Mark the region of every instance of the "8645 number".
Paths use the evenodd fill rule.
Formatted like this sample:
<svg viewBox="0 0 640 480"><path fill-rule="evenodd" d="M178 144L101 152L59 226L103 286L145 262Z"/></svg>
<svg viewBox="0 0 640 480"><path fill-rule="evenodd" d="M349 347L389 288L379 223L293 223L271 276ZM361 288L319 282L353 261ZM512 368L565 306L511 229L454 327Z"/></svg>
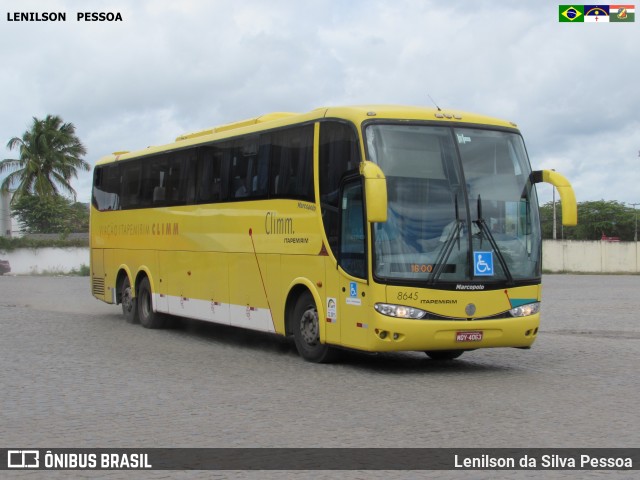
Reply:
<svg viewBox="0 0 640 480"><path fill-rule="evenodd" d="M420 299L419 298L418 291L399 291L397 295L397 300L402 301L412 300L416 301Z"/></svg>

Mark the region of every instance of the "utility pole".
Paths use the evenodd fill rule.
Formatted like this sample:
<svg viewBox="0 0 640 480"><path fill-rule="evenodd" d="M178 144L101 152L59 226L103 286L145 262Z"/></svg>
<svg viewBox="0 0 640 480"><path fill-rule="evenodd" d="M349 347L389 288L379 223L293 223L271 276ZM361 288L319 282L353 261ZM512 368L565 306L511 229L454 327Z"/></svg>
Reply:
<svg viewBox="0 0 640 480"><path fill-rule="evenodd" d="M640 271L639 270L638 257L638 220L636 206L640 204L640 203L631 203L630 206L631 204L634 208L635 220L635 227L634 236L635 248L636 272ZM640 152L639 155L640 157Z"/></svg>
<svg viewBox="0 0 640 480"><path fill-rule="evenodd" d="M0 237L11 237L12 231L12 224L10 212L11 192L0 192Z"/></svg>
<svg viewBox="0 0 640 480"><path fill-rule="evenodd" d="M553 225L552 236L553 240L557 240L557 229L556 224L557 226L556 213L556 204L555 191L555 187L553 187ZM553 172L556 169L552 169Z"/></svg>

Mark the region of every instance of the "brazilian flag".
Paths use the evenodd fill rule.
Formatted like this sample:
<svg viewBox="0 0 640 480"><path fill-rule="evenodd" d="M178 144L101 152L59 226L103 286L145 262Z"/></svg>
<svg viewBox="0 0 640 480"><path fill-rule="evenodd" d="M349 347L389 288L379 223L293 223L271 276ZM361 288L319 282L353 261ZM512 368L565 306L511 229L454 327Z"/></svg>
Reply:
<svg viewBox="0 0 640 480"><path fill-rule="evenodd" d="M559 5L559 22L584 22L584 5Z"/></svg>

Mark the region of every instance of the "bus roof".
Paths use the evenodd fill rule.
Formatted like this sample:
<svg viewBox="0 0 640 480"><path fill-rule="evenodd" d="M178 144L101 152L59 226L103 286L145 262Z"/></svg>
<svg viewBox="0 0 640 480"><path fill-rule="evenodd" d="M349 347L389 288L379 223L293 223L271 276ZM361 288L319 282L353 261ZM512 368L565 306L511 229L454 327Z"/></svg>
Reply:
<svg viewBox="0 0 640 480"><path fill-rule="evenodd" d="M389 105L361 105L357 106L325 107L316 109L306 113L275 112L178 136L174 142L159 146L152 146L134 151L117 151L100 159L96 164L102 164L162 152L175 150L194 145L211 142L244 134L257 133L264 130L317 120L324 118L338 118L351 121L358 126L366 120L380 119L399 120L436 121L495 126L506 128L518 128L515 123L495 118L462 111L411 106Z"/></svg>

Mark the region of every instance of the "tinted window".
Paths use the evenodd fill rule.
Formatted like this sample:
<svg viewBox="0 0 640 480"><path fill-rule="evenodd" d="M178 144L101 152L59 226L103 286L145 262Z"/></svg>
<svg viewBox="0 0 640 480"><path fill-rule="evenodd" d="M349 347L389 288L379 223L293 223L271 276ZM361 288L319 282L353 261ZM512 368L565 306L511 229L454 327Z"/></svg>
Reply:
<svg viewBox="0 0 640 480"><path fill-rule="evenodd" d="M366 244L364 210L361 181L359 179L345 185L343 192L341 218L340 264L345 271L354 276L362 278L366 277Z"/></svg>
<svg viewBox="0 0 640 480"><path fill-rule="evenodd" d="M114 165L96 168L94 175L93 203L101 210L144 208L175 205L212 203L230 200L243 200L265 198L293 198L314 201L313 170L313 124L256 135L247 136L194 148L190 148L153 156L148 156Z"/></svg>
<svg viewBox="0 0 640 480"><path fill-rule="evenodd" d="M222 149L212 146L209 146L200 148L200 158L198 162L195 177L197 185L197 203L212 203L222 201L228 199L228 182L226 181L228 174L228 164L224 162Z"/></svg>
<svg viewBox="0 0 640 480"><path fill-rule="evenodd" d="M230 158L231 166L231 196L236 199L253 198L266 195L266 187L265 180L268 170L268 148L265 155L265 148L260 153L260 140L259 136L249 136L233 142L226 143L224 147L226 155ZM259 178L259 174L263 176L262 182Z"/></svg>
<svg viewBox="0 0 640 480"><path fill-rule="evenodd" d="M136 161L123 163L122 172L123 177L122 182L122 188L120 197L121 207L124 209L141 207L141 182L142 172L141 163Z"/></svg>
<svg viewBox="0 0 640 480"><path fill-rule="evenodd" d="M271 134L271 168L270 195L276 197L302 198L310 201L314 201L313 176L313 124L307 126L278 131Z"/></svg>
<svg viewBox="0 0 640 480"><path fill-rule="evenodd" d="M99 210L116 210L120 208L120 188L121 184L120 167L118 164L101 167L96 167L94 174L94 185L92 199L93 205Z"/></svg>
<svg viewBox="0 0 640 480"><path fill-rule="evenodd" d="M179 205L187 203L187 199L189 191L188 181L189 177L187 167L196 163L196 149L179 151L169 155L169 166L166 196L167 205Z"/></svg>
<svg viewBox="0 0 640 480"><path fill-rule="evenodd" d="M320 130L320 160L319 169L320 191L320 199L325 230L331 249L337 252L339 215L338 202L340 183L345 173L357 169L360 161L356 132L350 124L330 121L321 123Z"/></svg>
<svg viewBox="0 0 640 480"><path fill-rule="evenodd" d="M169 177L169 160L167 156L150 158L150 161L143 163L143 173L141 191L141 197L140 206L151 206L165 203L166 199L166 193Z"/></svg>

